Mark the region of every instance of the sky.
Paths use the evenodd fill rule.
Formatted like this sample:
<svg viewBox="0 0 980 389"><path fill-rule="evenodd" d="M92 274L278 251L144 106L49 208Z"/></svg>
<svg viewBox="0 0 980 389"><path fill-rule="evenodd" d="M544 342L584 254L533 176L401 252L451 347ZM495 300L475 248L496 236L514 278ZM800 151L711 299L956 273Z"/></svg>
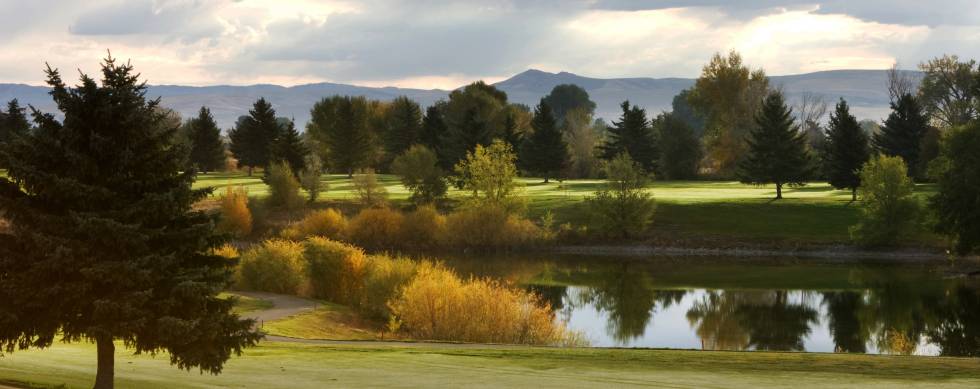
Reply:
<svg viewBox="0 0 980 389"><path fill-rule="evenodd" d="M762 67L772 76L835 69L884 69L896 62L909 69L928 59L948 53L967 58L980 58L980 0L907 1L903 0L769 0L747 1L711 0L608 0L444 1L440 0L364 1L150 0L114 1L0 0L0 83L42 84L45 63L62 70L65 79L77 70L92 74L109 49L114 57L130 61L149 83L192 85L298 84L324 82L419 88L453 88L480 78L493 83L530 68L556 72L565 71L592 77L696 77L713 53L738 50L752 67Z"/></svg>

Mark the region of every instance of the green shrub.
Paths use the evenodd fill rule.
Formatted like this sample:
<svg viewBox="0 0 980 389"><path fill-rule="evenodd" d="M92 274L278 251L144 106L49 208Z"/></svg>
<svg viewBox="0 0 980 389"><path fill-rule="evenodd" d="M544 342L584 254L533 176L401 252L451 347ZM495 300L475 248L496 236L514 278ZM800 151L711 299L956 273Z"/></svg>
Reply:
<svg viewBox="0 0 980 389"><path fill-rule="evenodd" d="M363 296L366 271L366 258L364 252L359 248L335 241L319 237L314 237L306 240L302 245L306 261L306 267L312 296L341 304L349 305L353 308L358 308Z"/></svg>
<svg viewBox="0 0 980 389"><path fill-rule="evenodd" d="M319 236L334 239L340 239L346 230L347 225L347 221L343 214L335 209L332 208L324 210L318 210L310 213L298 222L294 223L282 231L282 236L287 239L298 240L313 236Z"/></svg>
<svg viewBox="0 0 980 389"><path fill-rule="evenodd" d="M414 145L402 154L395 158L392 164L392 171L400 177L402 183L412 194L411 199L417 204L430 203L444 196L448 189L443 171L438 165L438 158L434 152L421 145Z"/></svg>
<svg viewBox="0 0 980 389"><path fill-rule="evenodd" d="M347 236L352 242L362 247L373 249L388 249L400 247L402 235L401 230L404 216L399 211L386 208L368 208L361 211L348 223Z"/></svg>
<svg viewBox="0 0 980 389"><path fill-rule="evenodd" d="M362 313L374 319L387 320L391 314L388 304L415 275L418 267L415 262L407 258L394 258L384 255L368 256L367 274L364 286L364 295L360 308Z"/></svg>
<svg viewBox="0 0 980 389"><path fill-rule="evenodd" d="M628 154L622 153L607 164L606 170L608 179L607 187L597 191L594 196L587 199L587 205L591 212L592 220L591 225L602 234L613 237L626 238L644 233L652 221L656 207L656 203L650 194L644 190L648 179L641 167L632 160Z"/></svg>
<svg viewBox="0 0 980 389"><path fill-rule="evenodd" d="M249 202L247 191L244 187L234 187L230 186L225 188L225 193L219 198L221 217L217 225L217 231L227 233L237 237L243 237L249 235L253 229L253 220L252 213L249 208Z"/></svg>
<svg viewBox="0 0 980 389"><path fill-rule="evenodd" d="M288 163L282 162L272 164L269 171L267 172L266 181L269 187L269 196L267 200L270 206L279 207L289 210L293 210L301 208L305 202L299 192L300 186Z"/></svg>
<svg viewBox="0 0 980 389"><path fill-rule="evenodd" d="M301 244L286 240L269 240L241 255L241 261L239 266L237 286L242 289L287 294L301 294L304 278L304 269L303 248Z"/></svg>
<svg viewBox="0 0 980 389"><path fill-rule="evenodd" d="M446 217L442 215L431 205L420 206L420 207L404 216L400 232L402 236L401 245L402 247L414 249L429 249L438 247L446 233Z"/></svg>
<svg viewBox="0 0 980 389"><path fill-rule="evenodd" d="M544 232L530 221L520 216L512 214L504 207L487 203L465 207L450 214L446 219L446 232L444 240L449 247L464 248L489 249L503 249L527 246L542 242L544 237Z"/></svg>
<svg viewBox="0 0 980 389"><path fill-rule="evenodd" d="M322 192L326 192L329 188L328 184L322 181L321 177L323 169L320 158L314 154L310 154L306 159L305 168L300 175L300 183L302 188L307 192L308 198L308 202L311 204L315 202Z"/></svg>
<svg viewBox="0 0 980 389"><path fill-rule="evenodd" d="M516 180L518 171L516 165L516 155L509 144L498 139L486 147L479 145L455 166L454 170L464 189L470 191L471 195L468 201L471 205L478 206L487 205L495 207L502 207L512 213L521 213L526 207L525 198L517 195L519 188Z"/></svg>
<svg viewBox="0 0 980 389"><path fill-rule="evenodd" d="M907 174L907 167L902 157L892 157L879 155L865 164L861 171L861 185L859 189L860 198L863 199L860 222L851 228L852 239L865 246L888 246L895 245L917 232L920 219L920 203L914 195L914 185Z"/></svg>

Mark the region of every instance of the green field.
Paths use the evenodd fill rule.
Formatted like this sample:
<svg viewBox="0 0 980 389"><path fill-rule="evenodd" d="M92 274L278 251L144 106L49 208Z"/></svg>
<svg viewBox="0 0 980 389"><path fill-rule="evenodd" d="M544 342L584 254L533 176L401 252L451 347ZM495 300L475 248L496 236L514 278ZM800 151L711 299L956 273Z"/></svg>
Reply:
<svg viewBox="0 0 980 389"><path fill-rule="evenodd" d="M233 358L219 376L180 371L170 366L166 356L149 357L117 352L116 382L119 388L224 388L420 387L472 386L481 387L565 387L645 386L684 388L693 387L944 387L978 387L980 383L980 359L754 352L707 352L668 350L584 349L433 345L375 346L370 344L307 345L278 343L264 343L239 358ZM59 345L47 350L14 353L0 359L0 382L21 385L28 383L42 387L86 388L91 386L94 375L95 351L92 345Z"/></svg>
<svg viewBox="0 0 980 389"><path fill-rule="evenodd" d="M859 214L858 203L851 203L849 191L836 190L825 183L812 183L804 187L784 189L784 200L772 201L775 191L774 186L753 186L732 182L710 181L661 181L650 184L649 190L657 200L658 207L650 238L692 244L735 246L758 243L780 245L844 243L849 240L848 228L857 221ZM602 180L574 180L544 184L540 179L525 178L521 181L523 194L528 197L528 216L538 220L550 209L558 223L588 224L588 215L582 201L603 185ZM200 176L196 186L221 188L231 185L241 185L247 188L251 196L264 197L268 191L257 175L251 178L241 174L212 173ZM342 175L325 175L322 180L330 186L325 196L320 200L321 204L355 202L355 194L350 180ZM379 178L390 194L390 199L397 205L407 204L408 193L395 176L383 175ZM942 242L933 234L924 231L911 245L937 246ZM923 201L935 191L933 185L919 185L918 192ZM467 193L451 189L449 199L459 199Z"/></svg>

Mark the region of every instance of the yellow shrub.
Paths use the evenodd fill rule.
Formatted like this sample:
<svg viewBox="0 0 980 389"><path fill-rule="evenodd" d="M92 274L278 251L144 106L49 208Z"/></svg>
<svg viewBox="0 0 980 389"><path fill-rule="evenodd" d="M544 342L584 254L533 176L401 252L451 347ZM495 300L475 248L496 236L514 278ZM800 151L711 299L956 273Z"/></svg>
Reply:
<svg viewBox="0 0 980 389"><path fill-rule="evenodd" d="M403 288L399 296L390 303L392 312L400 323L403 330L419 339L477 342L554 345L565 344L570 341L579 341L579 336L569 332L561 325L555 322L551 308L533 293L514 288L510 288L488 279L472 279L464 282L454 273L441 266L423 262L419 267L416 277Z"/></svg>
<svg viewBox="0 0 980 389"><path fill-rule="evenodd" d="M244 253L241 257L237 287L244 289L286 294L299 294L303 285L305 270L303 255L303 246L299 243L286 240L268 240L259 246Z"/></svg>
<svg viewBox="0 0 980 389"><path fill-rule="evenodd" d="M481 205L461 209L447 216L447 223L445 241L450 246L464 248L501 249L533 245L542 241L544 235L542 230L530 221L519 216L508 213L503 207L488 205Z"/></svg>
<svg viewBox="0 0 980 389"><path fill-rule="evenodd" d="M220 232L231 234L237 237L241 237L249 235L252 231L253 223L252 214L248 207L249 201L247 191L244 187L237 187L227 186L225 192L220 198L220 203L221 217L216 229Z"/></svg>
<svg viewBox="0 0 980 389"><path fill-rule="evenodd" d="M213 254L226 258L235 259L240 257L239 251L233 246L229 244L225 244L213 250Z"/></svg>
<svg viewBox="0 0 980 389"><path fill-rule="evenodd" d="M375 249L385 249L398 247L402 236L401 231L404 216L398 211L387 208L369 208L363 210L348 223L347 237L354 243L366 248Z"/></svg>
<svg viewBox="0 0 980 389"><path fill-rule="evenodd" d="M283 237L290 239L298 240L313 236L319 236L334 239L339 239L346 229L347 221L343 214L334 208L324 210L314 211L282 232Z"/></svg>
<svg viewBox="0 0 980 389"><path fill-rule="evenodd" d="M416 249L421 249L434 248L438 246L445 235L446 229L446 217L442 215L431 205L418 207L416 210L405 215L401 229L402 239L401 246Z"/></svg>
<svg viewBox="0 0 980 389"><path fill-rule="evenodd" d="M387 303L416 275L417 266L415 262L407 258L393 258L386 255L375 255L368 258L367 276L365 281L363 301L360 308L361 312L374 319L387 320L390 314L390 310Z"/></svg>
<svg viewBox="0 0 980 389"><path fill-rule="evenodd" d="M364 252L358 248L339 242L320 237L311 237L304 242L307 270L313 297L319 298L353 307L358 309L363 295L367 262Z"/></svg>

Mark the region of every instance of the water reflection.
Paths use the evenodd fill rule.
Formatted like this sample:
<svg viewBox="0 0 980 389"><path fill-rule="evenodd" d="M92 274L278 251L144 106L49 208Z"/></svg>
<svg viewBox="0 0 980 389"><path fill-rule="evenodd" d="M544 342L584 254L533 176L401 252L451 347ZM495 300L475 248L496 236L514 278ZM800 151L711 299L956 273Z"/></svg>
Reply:
<svg viewBox="0 0 980 389"><path fill-rule="evenodd" d="M715 350L761 350L980 356L980 282L955 275L964 273L963 269L922 266L761 263L734 263L730 260L706 261L671 260L661 261L611 261L607 259L560 258L544 260L481 261L477 267L464 261L450 262L462 272L478 275L493 274L535 291L556 310L556 319L566 322L570 328L582 331L598 346L697 348Z"/></svg>

